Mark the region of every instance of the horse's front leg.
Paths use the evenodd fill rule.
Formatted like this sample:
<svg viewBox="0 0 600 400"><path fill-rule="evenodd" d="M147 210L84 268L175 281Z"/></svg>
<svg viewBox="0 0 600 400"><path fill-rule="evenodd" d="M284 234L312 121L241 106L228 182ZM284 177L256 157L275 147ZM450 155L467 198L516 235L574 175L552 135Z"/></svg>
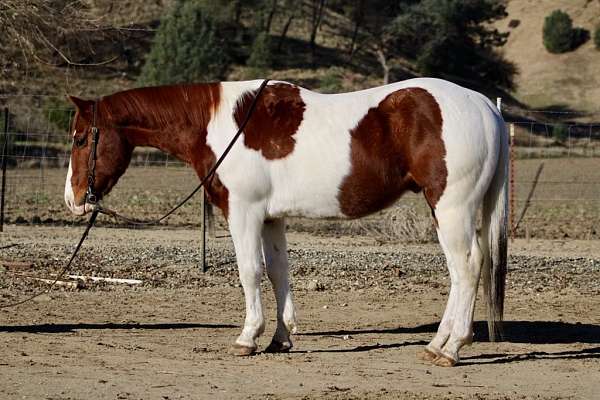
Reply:
<svg viewBox="0 0 600 400"><path fill-rule="evenodd" d="M263 333L265 326L261 300L260 285L263 273L261 245L261 233L264 220L264 205L230 200L229 209L229 226L235 249L240 280L244 291L246 307L246 315L243 330L231 348L230 353L241 356L250 355L256 351L257 347L256 339Z"/></svg>
<svg viewBox="0 0 600 400"><path fill-rule="evenodd" d="M277 307L277 327L270 345L266 348L265 352L287 352L293 347L292 342L290 338L290 334L295 333L296 328L295 313L293 301L289 283L289 271L287 251L287 245L285 235L285 222L283 218L265 222L262 233L263 251L268 276L272 284L276 299Z"/></svg>

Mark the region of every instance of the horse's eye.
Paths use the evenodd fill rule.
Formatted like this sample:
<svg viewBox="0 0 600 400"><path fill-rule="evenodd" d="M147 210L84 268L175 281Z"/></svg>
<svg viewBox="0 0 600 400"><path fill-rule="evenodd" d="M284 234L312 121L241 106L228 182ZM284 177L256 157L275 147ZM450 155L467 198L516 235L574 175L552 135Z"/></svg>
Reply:
<svg viewBox="0 0 600 400"><path fill-rule="evenodd" d="M80 148L85 146L87 142L87 135L83 135L82 137L74 139L74 143L76 147Z"/></svg>

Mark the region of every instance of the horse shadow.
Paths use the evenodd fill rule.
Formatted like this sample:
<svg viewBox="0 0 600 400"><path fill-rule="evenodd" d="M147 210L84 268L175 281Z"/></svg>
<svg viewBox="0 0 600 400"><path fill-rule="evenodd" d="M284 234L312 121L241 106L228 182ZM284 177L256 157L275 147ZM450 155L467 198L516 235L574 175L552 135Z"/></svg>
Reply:
<svg viewBox="0 0 600 400"><path fill-rule="evenodd" d="M5 326L0 326L0 332L11 333L32 333L36 334L43 333L53 334L68 333L72 333L81 330L171 330L194 329L224 329L239 328L235 325L225 324L193 323L139 323L131 322L129 323L70 323L48 324L17 325Z"/></svg>
<svg viewBox="0 0 600 400"><path fill-rule="evenodd" d="M550 344L600 344L600 325L547 321L505 321L503 325L504 333L501 342L535 345ZM516 354L483 354L461 358L461 366L471 365L500 364L545 359L549 360L600 359L600 346L590 348L565 350L556 352L538 351ZM438 323L432 323L411 327L382 328L321 331L308 332L299 335L310 336L355 336L371 334L381 335L416 334L433 334L437 331ZM428 341L413 341L393 344L379 344L367 346L360 346L348 349L319 350L311 352L355 352L404 347L426 345ZM474 342L488 342L487 322L477 320L474 324Z"/></svg>
<svg viewBox="0 0 600 400"><path fill-rule="evenodd" d="M502 342L537 345L546 344L600 344L600 325L547 321L505 321ZM0 333L15 333L52 334L71 333L81 330L174 330L197 329L237 329L238 325L211 323L73 323L0 326ZM543 359L551 360L600 359L600 346L590 348L565 350L556 352L538 351L516 354L483 354L461 358L460 366L509 363ZM433 334L437 331L438 323L432 323L411 327L379 328L302 332L296 336L330 336L335 337L369 335ZM427 340L414 340L395 343L364 345L348 348L336 348L305 350L292 350L294 354L317 353L344 353L367 352L378 350L388 350L414 346L423 346L427 344ZM488 342L487 323L478 320L474 325L475 334L474 342Z"/></svg>

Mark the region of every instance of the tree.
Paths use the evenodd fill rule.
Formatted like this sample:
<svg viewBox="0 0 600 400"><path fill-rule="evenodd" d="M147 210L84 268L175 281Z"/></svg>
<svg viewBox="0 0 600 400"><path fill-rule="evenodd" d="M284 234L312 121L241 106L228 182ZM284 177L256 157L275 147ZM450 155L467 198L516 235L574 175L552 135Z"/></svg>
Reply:
<svg viewBox="0 0 600 400"><path fill-rule="evenodd" d="M372 53L381 66L383 74L383 84L389 83L390 69L389 58L397 54L394 47L396 33L389 29L390 25L401 12L407 4L412 4L414 0L389 1L387 0L371 0L367 1L360 0L342 1L338 2L337 6L350 16L353 27L349 31L351 39L350 50L351 57L358 47L362 47L367 51Z"/></svg>
<svg viewBox="0 0 600 400"><path fill-rule="evenodd" d="M316 59L316 39L318 30L321 25L322 20L326 2L326 0L310 0L308 3L309 8L310 22L310 38L309 42L311 51L311 61L314 66Z"/></svg>
<svg viewBox="0 0 600 400"><path fill-rule="evenodd" d="M217 21L205 12L203 1L193 0L177 0L172 9L162 20L157 32L151 50L138 80L141 85L150 85L197 81L209 81L221 78L229 64L229 59L224 50L227 46L226 42L217 37Z"/></svg>
<svg viewBox="0 0 600 400"><path fill-rule="evenodd" d="M249 57L247 63L248 66L254 69L257 74L263 73L272 66L271 44L270 37L267 32L262 32L258 34L253 43L252 49Z"/></svg>
<svg viewBox="0 0 600 400"><path fill-rule="evenodd" d="M282 0L282 7L279 8L283 11L281 13L284 17L286 21L279 36L277 47L277 52L281 52L283 45L288 33L292 23L296 18L298 14L298 7L296 7L293 0Z"/></svg>
<svg viewBox="0 0 600 400"><path fill-rule="evenodd" d="M0 51L8 58L22 59L26 63L33 61L48 64L54 64L53 57L60 57L60 62L72 65L84 64L72 59L70 55L71 50L82 48L82 43L87 37L79 33L100 30L100 24L98 20L89 15L87 6L83 1L71 0L0 0L0 45ZM13 44L19 49L20 54L11 54L11 50L15 48Z"/></svg>
<svg viewBox="0 0 600 400"><path fill-rule="evenodd" d="M390 39L389 45L393 47L397 54L413 60L418 71L426 75L466 78L501 86L509 89L513 87L516 67L495 52L495 48L503 46L509 34L500 32L492 26L493 21L506 17L505 2L492 0L423 0L403 8L397 18L385 28L386 34Z"/></svg>
<svg viewBox="0 0 600 400"><path fill-rule="evenodd" d="M569 15L561 10L555 10L545 18L543 29L543 43L547 50L552 53L563 53L572 50L575 37L575 31L573 28L572 20Z"/></svg>

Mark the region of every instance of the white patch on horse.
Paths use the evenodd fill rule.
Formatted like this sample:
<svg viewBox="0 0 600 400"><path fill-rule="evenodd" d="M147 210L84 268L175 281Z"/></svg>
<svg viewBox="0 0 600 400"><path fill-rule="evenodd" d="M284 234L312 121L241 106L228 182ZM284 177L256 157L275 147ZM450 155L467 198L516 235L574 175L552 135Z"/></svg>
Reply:
<svg viewBox="0 0 600 400"><path fill-rule="evenodd" d="M84 215L87 210L86 209L85 205L79 205L81 206L76 205L76 201L72 186L71 180L73 171L72 168L72 161L70 158L67 176L66 178L64 196L65 202L70 211L75 215L79 216Z"/></svg>

